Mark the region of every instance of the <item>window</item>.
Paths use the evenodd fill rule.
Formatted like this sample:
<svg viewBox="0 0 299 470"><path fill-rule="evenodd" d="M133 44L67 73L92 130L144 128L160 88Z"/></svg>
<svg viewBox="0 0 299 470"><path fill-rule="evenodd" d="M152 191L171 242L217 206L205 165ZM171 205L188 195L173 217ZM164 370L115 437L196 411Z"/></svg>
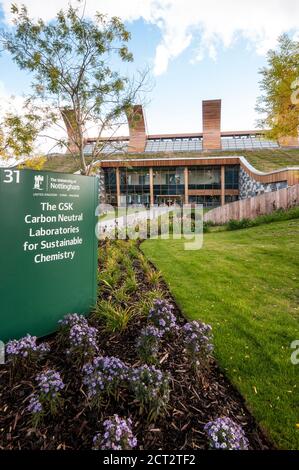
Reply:
<svg viewBox="0 0 299 470"><path fill-rule="evenodd" d="M236 166L226 166L225 169L225 188L228 189L238 189L239 187L239 166L234 165Z"/></svg>
<svg viewBox="0 0 299 470"><path fill-rule="evenodd" d="M193 167L189 168L189 189L221 189L221 170L219 166L213 167Z"/></svg>

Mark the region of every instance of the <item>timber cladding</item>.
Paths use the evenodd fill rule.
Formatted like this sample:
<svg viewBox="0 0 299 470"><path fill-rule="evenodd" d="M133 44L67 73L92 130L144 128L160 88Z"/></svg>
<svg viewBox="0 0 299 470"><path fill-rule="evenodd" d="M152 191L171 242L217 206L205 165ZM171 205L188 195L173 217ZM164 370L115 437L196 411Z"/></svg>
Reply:
<svg viewBox="0 0 299 470"><path fill-rule="evenodd" d="M287 181L289 186L299 183L299 168L293 167L295 168L284 168L280 170L267 173L263 173L256 170L250 166L244 157L240 159L240 165L245 172L254 180L266 184Z"/></svg>
<svg viewBox="0 0 299 470"><path fill-rule="evenodd" d="M202 102L202 110L203 132L203 149L206 150L221 149L221 100L207 100Z"/></svg>
<svg viewBox="0 0 299 470"><path fill-rule="evenodd" d="M223 165L238 165L240 162L239 157L221 158L217 157L213 158L207 157L209 158L177 158L173 159L169 158L165 159L145 159L129 160L131 159L123 160L107 160L99 162L99 165L103 168L114 167L112 168L121 167L162 167L187 166L185 167L194 166L200 166Z"/></svg>
<svg viewBox="0 0 299 470"><path fill-rule="evenodd" d="M147 138L146 133L145 119L144 116L143 109L141 105L134 105L131 112L127 114L127 118L129 126L130 139L129 144L129 152L136 153L144 152Z"/></svg>
<svg viewBox="0 0 299 470"><path fill-rule="evenodd" d="M252 219L260 215L269 214L278 209L283 209L285 210L299 205L299 184L273 192L268 192L257 196L242 200L236 201L214 209L208 212L204 216L204 221L209 221L219 225L225 224L231 220Z"/></svg>

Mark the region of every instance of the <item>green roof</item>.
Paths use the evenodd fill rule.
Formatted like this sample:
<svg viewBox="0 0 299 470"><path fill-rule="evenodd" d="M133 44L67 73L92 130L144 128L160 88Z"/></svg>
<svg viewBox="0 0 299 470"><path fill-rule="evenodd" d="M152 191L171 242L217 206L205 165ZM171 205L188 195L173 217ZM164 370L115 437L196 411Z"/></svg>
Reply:
<svg viewBox="0 0 299 470"><path fill-rule="evenodd" d="M265 150L243 151L232 151L202 152L186 153L182 152L172 153L158 153L152 154L148 153L144 154L126 154L125 158L139 159L144 158L168 158L177 157L186 158L205 157L226 156L230 155L243 156L258 170L267 172L288 166L299 166L299 149L263 149ZM61 172L73 173L80 170L80 159L71 155L54 155L48 157L43 169L45 170ZM112 160L124 158L124 155L119 154L115 154L109 157L103 155L102 159L110 159ZM90 157L86 157L87 163L90 163Z"/></svg>

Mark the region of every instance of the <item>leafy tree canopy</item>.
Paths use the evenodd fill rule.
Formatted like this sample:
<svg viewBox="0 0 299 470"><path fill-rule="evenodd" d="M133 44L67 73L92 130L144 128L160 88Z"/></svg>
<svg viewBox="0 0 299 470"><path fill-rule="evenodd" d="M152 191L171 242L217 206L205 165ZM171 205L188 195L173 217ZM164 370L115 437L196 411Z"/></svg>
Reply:
<svg viewBox="0 0 299 470"><path fill-rule="evenodd" d="M125 114L130 113L137 94L141 92L147 73L141 73L138 80L129 78L121 71L124 67L123 63L132 61L133 57L127 46L130 36L123 23L117 17L109 18L97 12L92 19L84 16L84 3L80 0L76 9L72 6L58 12L55 20L46 24L42 19L35 20L29 17L27 8L13 5L12 10L14 17L14 29L10 31L2 30L1 38L4 49L10 52L13 59L21 69L29 71L33 74L32 93L29 101L39 119L50 126L54 123L65 130L61 122L61 111L69 129L72 138L55 138L57 145L67 148L69 152L80 156L82 173L87 174L91 167L87 166L83 149L85 144L85 132L92 127L96 135L96 141L93 149L92 160L96 159L103 146L102 135L110 131L111 137L122 122Z"/></svg>
<svg viewBox="0 0 299 470"><path fill-rule="evenodd" d="M298 137L299 117L299 42L291 40L287 35L282 35L279 39L277 50L269 50L267 57L268 65L260 70L262 78L260 85L262 92L257 104L257 110L265 115L259 122L259 126L270 129L267 133L270 138L277 139L288 136L293 137Z"/></svg>

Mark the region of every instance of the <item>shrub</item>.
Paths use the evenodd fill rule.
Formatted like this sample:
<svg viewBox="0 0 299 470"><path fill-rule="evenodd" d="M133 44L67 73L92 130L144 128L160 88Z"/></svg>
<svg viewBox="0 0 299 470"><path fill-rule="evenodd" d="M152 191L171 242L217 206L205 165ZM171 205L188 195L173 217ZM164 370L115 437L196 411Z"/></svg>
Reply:
<svg viewBox="0 0 299 470"><path fill-rule="evenodd" d="M38 337L27 334L26 336L18 340L12 340L7 343L6 348L6 353L8 361L12 363L13 367L20 366L24 367L25 364L31 364L32 362L43 358L44 354L50 351L50 347L47 343L42 343L39 345L36 344L37 338Z"/></svg>
<svg viewBox="0 0 299 470"><path fill-rule="evenodd" d="M153 366L144 365L142 366L131 370L129 374L129 386L133 393L136 400L139 404L140 408L140 413L147 412L149 420L155 420L159 414L161 414L165 409L169 400L169 382L170 378L169 374L163 372Z"/></svg>
<svg viewBox="0 0 299 470"><path fill-rule="evenodd" d="M164 333L169 332L177 328L175 315L173 313L174 308L167 300L161 299L154 300L154 304L149 313L148 319L150 322Z"/></svg>
<svg viewBox="0 0 299 470"><path fill-rule="evenodd" d="M34 424L38 423L44 414L50 413L52 414L56 414L59 408L62 403L62 399L60 393L65 386L58 371L48 369L36 376L37 388L37 392L31 395L29 404L27 409L32 415L32 420Z"/></svg>
<svg viewBox="0 0 299 470"><path fill-rule="evenodd" d="M124 286L114 290L113 293L113 300L118 304L122 304L124 305L128 303L130 299L130 298Z"/></svg>
<svg viewBox="0 0 299 470"><path fill-rule="evenodd" d="M84 365L82 370L83 374L83 384L86 385L88 397L91 401L92 405L97 406L101 404L104 395L113 396L118 400L121 387L126 383L128 375L128 367L119 359L115 357L101 356L97 356L89 363Z"/></svg>
<svg viewBox="0 0 299 470"><path fill-rule="evenodd" d="M144 362L149 363L155 363L157 359L156 358L159 350L161 339L164 333L153 325L149 325L142 329L139 337L137 340L137 351L139 356Z"/></svg>
<svg viewBox="0 0 299 470"><path fill-rule="evenodd" d="M124 283L124 289L127 294L132 294L136 291L138 287L138 283L136 279L135 273L131 273L127 278Z"/></svg>
<svg viewBox="0 0 299 470"><path fill-rule="evenodd" d="M116 413L112 418L105 420L103 424L104 428L104 432L102 436L99 432L94 438L93 441L93 450L130 450L137 446L137 440L134 436L132 430L132 423L131 419L127 419L127 420L120 418Z"/></svg>
<svg viewBox="0 0 299 470"><path fill-rule="evenodd" d="M92 327L87 324L74 324L70 330L69 335L69 347L66 352L72 357L72 359L80 363L81 361L94 356L98 352L97 339L97 332L96 328Z"/></svg>
<svg viewBox="0 0 299 470"><path fill-rule="evenodd" d="M252 219L246 219L246 218L239 220L230 220L226 226L226 230L237 230L246 228L253 227L278 221L290 220L295 218L299 218L299 207L294 207L287 210L279 209L269 214L262 215Z"/></svg>
<svg viewBox="0 0 299 470"><path fill-rule="evenodd" d="M241 426L235 423L234 421L227 417L223 417L207 423L204 428L208 436L210 449L235 450L248 450L248 441L243 430Z"/></svg>
<svg viewBox="0 0 299 470"><path fill-rule="evenodd" d="M138 315L139 316L143 317L147 317L149 312L153 307L156 300L161 300L163 299L165 294L162 290L156 289L154 289L149 291L142 293L142 297L134 304L134 310Z"/></svg>
<svg viewBox="0 0 299 470"><path fill-rule="evenodd" d="M227 230L231 231L236 230L247 228L251 227L253 224L251 220L246 218L244 218L240 220L230 220L227 225Z"/></svg>
<svg viewBox="0 0 299 470"><path fill-rule="evenodd" d="M212 336L211 332L212 328L210 325L197 321L193 321L189 323L186 323L183 327L184 334L185 338L185 347L191 361L191 364L196 367L200 362L206 362L210 356L213 349Z"/></svg>
<svg viewBox="0 0 299 470"><path fill-rule="evenodd" d="M154 269L149 269L146 274L146 278L148 282L150 285L155 287L158 286L161 281L162 277L161 272Z"/></svg>
<svg viewBox="0 0 299 470"><path fill-rule="evenodd" d="M89 324L85 316L75 313L73 314L69 314L65 315L63 319L58 321L60 335L64 336L68 336L71 329L74 325L80 325L84 326Z"/></svg>
<svg viewBox="0 0 299 470"><path fill-rule="evenodd" d="M123 331L127 326L134 314L132 308L128 307L123 307L114 303L110 301L105 300L101 300L97 305L94 311L93 316L98 319L102 319L104 321L106 330L112 332L119 331Z"/></svg>

